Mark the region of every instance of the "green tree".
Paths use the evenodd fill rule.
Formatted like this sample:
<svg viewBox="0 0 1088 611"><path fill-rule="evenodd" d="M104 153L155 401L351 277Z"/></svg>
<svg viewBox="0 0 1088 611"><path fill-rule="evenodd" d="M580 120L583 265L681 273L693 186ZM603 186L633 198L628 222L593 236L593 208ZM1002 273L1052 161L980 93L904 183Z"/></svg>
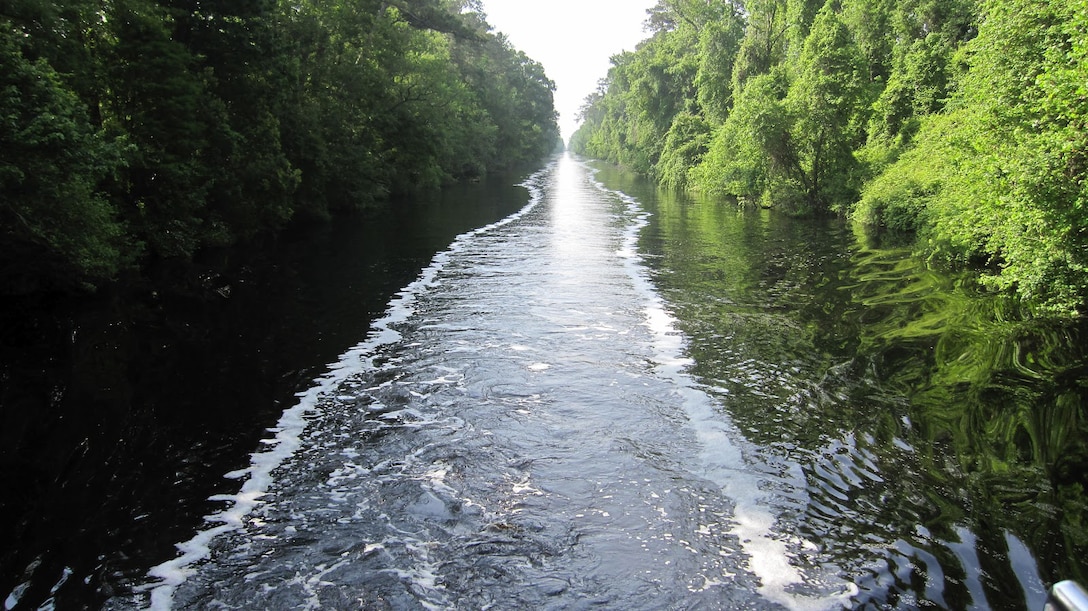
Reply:
<svg viewBox="0 0 1088 611"><path fill-rule="evenodd" d="M849 205L856 196L857 170L853 150L864 142L865 109L870 103L862 59L847 28L828 2L817 14L796 65L796 78L791 85L785 103L792 118L791 140L796 152L796 166L787 168L787 175L799 189L806 208L824 213L834 205Z"/></svg>
<svg viewBox="0 0 1088 611"><path fill-rule="evenodd" d="M218 108L220 115L209 136L207 160L213 172L207 195L207 225L212 232L204 240L228 243L278 231L293 215L299 171L293 167L283 151L279 115L283 112L288 84L284 67L291 60L283 54L287 46L273 0L170 0L167 6L172 39L184 45L197 61L196 68L201 74L210 104Z"/></svg>
<svg viewBox="0 0 1088 611"><path fill-rule="evenodd" d="M943 110L961 75L961 63L954 60L958 49L975 35L977 19L975 0L897 0L889 13L881 0L854 0L845 7L845 18L866 58L873 86L884 84L873 107L868 128L868 141L857 153L867 179L875 178L912 146L912 141L924 119ZM905 221L913 215L899 216L899 221Z"/></svg>
<svg viewBox="0 0 1088 611"><path fill-rule="evenodd" d="M71 288L112 277L129 260L123 225L102 187L122 166L124 141L109 138L91 124L85 105L63 84L60 76L42 59L31 61L25 57L20 43L22 38L7 19L0 18L0 261L0 280L5 292L22 292L48 288Z"/></svg>
<svg viewBox="0 0 1088 611"><path fill-rule="evenodd" d="M187 258L204 249L274 234L293 218L321 218L381 201L393 193L432 187L548 155L558 139L552 84L540 66L492 32L474 0L302 0L294 2L275 0L11 0L0 7L5 71L3 165L4 248L12 251L10 270L24 269L29 283L73 284L67 276L101 280L142 253L151 258ZM28 260L52 262L31 269Z"/></svg>
<svg viewBox="0 0 1088 611"><path fill-rule="evenodd" d="M825 4L826 0L786 0L786 21L788 25L788 55L791 60L795 60L803 50L817 14ZM835 1L833 10L837 12L839 2Z"/></svg>
<svg viewBox="0 0 1088 611"><path fill-rule="evenodd" d="M790 85L783 69L779 68L768 73L749 79L737 98L732 111L721 128L716 131L708 150L700 164L690 171L690 180L695 187L712 194L736 196L747 202L760 202L766 195L765 205L773 205L776 183L781 183L781 178L797 167L798 163L789 132L791 120L784 101Z"/></svg>
<svg viewBox="0 0 1088 611"><path fill-rule="evenodd" d="M710 81L710 71L723 69L721 64L700 60L700 48L705 45L709 50L728 50L728 35L718 28L724 19L736 19L738 9L733 3L720 1L664 0L651 9L648 23L654 33L634 51L612 57L612 67L598 92L588 100L583 112L584 131L573 139L574 150L613 161L656 178L668 173L670 180L679 179L678 165L685 162L675 154L692 161L694 153L705 145L690 146L692 137L707 135L694 132L691 128L704 125L701 121L693 122L687 119L703 114L698 102L699 90L696 80L701 69L704 73L705 98L727 106L729 93ZM674 122L683 116L684 126L674 130Z"/></svg>
<svg viewBox="0 0 1088 611"><path fill-rule="evenodd" d="M708 22L700 32L698 54L698 68L695 81L699 106L707 118L719 124L725 120L731 108L733 95L732 84L732 77L736 60L744 34L744 23L739 9L727 12L719 19Z"/></svg>
<svg viewBox="0 0 1088 611"><path fill-rule="evenodd" d="M887 177L868 187L856 214L871 221L907 216L914 210L933 256L956 261L990 261L994 271L983 279L994 287L1011 289L1048 312L1069 314L1084 307L1088 282L1088 257L1085 252L1088 192L1085 188L1085 85L1088 69L1085 59L1086 29L1083 4L1044 0L991 0L983 4L983 18L977 37L964 47L969 67L944 113L924 122L916 149L888 169Z"/></svg>
<svg viewBox="0 0 1088 611"><path fill-rule="evenodd" d="M689 112L683 112L674 119L666 137L662 153L656 169L656 173L662 185L674 189L688 188L690 168L697 166L710 147L711 125L700 116Z"/></svg>
<svg viewBox="0 0 1088 611"><path fill-rule="evenodd" d="M858 177L853 150L863 140L864 110L868 103L863 63L849 32L829 2L816 16L799 58L790 66L783 66L749 80L730 115L716 136L702 165L693 175L695 184L710 192L725 193L760 202L763 206L779 206L794 212L828 212L833 206L851 202Z"/></svg>
<svg viewBox="0 0 1088 611"><path fill-rule="evenodd" d="M196 69L196 58L182 45L171 38L168 18L160 7L134 0L115 3L108 20L116 41L110 52L109 63L110 97L107 103L109 127L125 133L133 145L125 177L122 212L132 228L153 254L165 257L188 257L202 246L207 230L206 201L214 172L206 156L210 149L209 139L217 128L223 127L222 109L209 94Z"/></svg>
<svg viewBox="0 0 1088 611"><path fill-rule="evenodd" d="M747 20L744 37L741 42L734 64L732 79L732 91L737 92L742 90L750 78L768 73L773 67L785 62L790 30L787 18L787 6L785 0L751 0L746 3Z"/></svg>
<svg viewBox="0 0 1088 611"><path fill-rule="evenodd" d="M889 36L895 14L896 0L844 0L842 10L843 21L851 32L868 68L868 76L870 81L887 81L891 68L892 51L895 45L895 36Z"/></svg>

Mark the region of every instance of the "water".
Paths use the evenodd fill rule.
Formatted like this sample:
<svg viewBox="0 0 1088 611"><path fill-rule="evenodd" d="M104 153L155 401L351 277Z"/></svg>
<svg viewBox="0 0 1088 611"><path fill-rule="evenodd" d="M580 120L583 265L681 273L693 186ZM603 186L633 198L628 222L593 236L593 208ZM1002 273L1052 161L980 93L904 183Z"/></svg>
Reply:
<svg viewBox="0 0 1088 611"><path fill-rule="evenodd" d="M835 221L790 220L766 211L740 214L726 206L660 193L619 173L609 172L607 181L646 202L654 213L640 243L652 278L686 339L692 374L752 444L751 464L778 466L763 482L789 500L776 517L780 526L818 544L821 558L859 588L850 607L1040 609L1046 585L1064 578L1085 579L1085 396L1088 379L1083 322L1066 325L1030 320L1000 298L975 291L968 277L934 272L904 249L884 244Z"/></svg>
<svg viewBox="0 0 1088 611"><path fill-rule="evenodd" d="M358 343L302 389L265 436L219 487L208 521L180 537L180 555L161 554L147 576L131 576L107 608L634 609L1041 608L1046 585L1059 578L1084 578L1085 529L1084 358L1081 325L1041 324L1011 312L1001 300L975 292L965 279L928 270L904 250L879 244L838 222L787 219L769 212L739 213L727 205L672 196L611 168L592 168L567 156L525 180L530 203L502 220L462 234L395 295Z"/></svg>
<svg viewBox="0 0 1088 611"><path fill-rule="evenodd" d="M634 201L596 185L585 167L567 158L526 182L534 198L519 215L461 238L400 295L367 341L348 353L331 373L284 416L269 450L255 455L247 483L208 530L185 545L191 556L152 571L165 581L149 593L155 606L470 608L658 608L663 606L824 608L840 604L854 588L814 557L789 562L816 545L775 526L779 494L762 489L763 475L744 459L747 443L716 404L683 370L682 341L633 248L646 216ZM210 541L215 561L194 564Z"/></svg>
<svg viewBox="0 0 1088 611"><path fill-rule="evenodd" d="M208 496L237 492L238 481L222 479L223 473L243 467L264 433L330 363L366 335L372 321L383 313L390 299L459 234L517 212L529 199L517 176L496 176L491 180L460 186L326 225L298 228L267 248L224 251L209 268L155 270L166 282L100 293L74 302L5 298L0 311L0 539L0 604L18 599L20 608L94 609L146 577L148 567L174 556L176 542L191 537L206 515L222 507ZM202 270L224 269L218 276Z"/></svg>

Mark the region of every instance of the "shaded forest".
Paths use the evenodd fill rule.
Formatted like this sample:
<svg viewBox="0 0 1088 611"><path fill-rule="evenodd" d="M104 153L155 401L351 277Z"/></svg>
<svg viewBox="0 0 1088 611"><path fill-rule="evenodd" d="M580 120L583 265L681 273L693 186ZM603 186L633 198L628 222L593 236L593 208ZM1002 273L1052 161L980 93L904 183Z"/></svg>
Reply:
<svg viewBox="0 0 1088 611"><path fill-rule="evenodd" d="M670 187L719 195L742 206L777 208L794 215L838 214L915 241L918 252L935 265L976 268L982 285L1014 294L1035 314L1060 317L1083 315L1088 305L1088 0L660 0L648 18L649 37L634 51L613 56L611 69L582 108L582 126L570 143L576 152L624 165Z"/></svg>
<svg viewBox="0 0 1088 611"><path fill-rule="evenodd" d="M324 219L383 200L541 158L557 147L558 135L551 83L540 66L492 31L474 0L5 0L0 6L0 288L7 295L86 290L159 260L187 260L204 249L243 243L275 234L293 219Z"/></svg>

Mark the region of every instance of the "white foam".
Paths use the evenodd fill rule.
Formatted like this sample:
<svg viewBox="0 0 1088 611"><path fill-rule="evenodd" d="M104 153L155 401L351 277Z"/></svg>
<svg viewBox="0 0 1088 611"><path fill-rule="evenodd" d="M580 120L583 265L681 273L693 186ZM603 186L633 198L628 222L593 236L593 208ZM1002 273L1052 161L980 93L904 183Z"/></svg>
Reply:
<svg viewBox="0 0 1088 611"><path fill-rule="evenodd" d="M538 205L542 198L542 190L536 183L553 169L554 162L520 183L530 194L529 202L517 212L493 223L459 235L445 251L436 254L415 280L397 293L389 303L383 317L374 322L366 339L341 355L337 362L330 363L328 372L315 380L310 389L296 394L299 402L283 412L276 426L268 430L275 436L261 441L267 447L251 454L249 467L226 474L227 479L247 477L237 494L217 495L210 500L223 501L229 505L222 510L205 518L206 522L213 525L197 533L189 540L176 545L180 555L152 568L148 574L155 582L142 587L139 591L151 591L150 608L157 610L172 609L174 592L196 571L195 564L210 558L212 541L223 535L241 528L246 518L261 502L274 478L274 471L299 449L308 416L317 411L320 399L337 396L338 386L352 376L379 368L374 363L377 349L398 342L402 336L394 327L412 318L417 298L436 285L438 276L453 254L462 251L476 238L519 219ZM4 603L11 609L18 602L21 592L13 592Z"/></svg>
<svg viewBox="0 0 1088 611"><path fill-rule="evenodd" d="M30 582L28 581L16 586L9 595L5 598L5 610L9 611L15 608L19 603L22 597L30 586Z"/></svg>
<svg viewBox="0 0 1088 611"><path fill-rule="evenodd" d="M760 477L747 467L738 442L742 437L727 416L717 409L713 399L698 387L697 382L686 372L694 361L684 356L684 336L676 328L676 322L650 280L642 257L637 248L638 235L648 224L649 215L634 198L624 193L610 189L596 179L596 171L587 167L597 188L620 199L635 220L628 227L621 246L616 253L623 260L628 273L645 299L644 323L654 338L656 374L673 382L689 423L697 439L704 476L719 485L735 506L730 532L738 537L747 560L747 569L760 579L759 593L765 598L788 608L804 611L830 609L848 606L850 597L856 594L856 586L850 583L837 584L837 595L804 597L792 591L795 587L806 583L805 575L793 564L787 543L774 532L776 520L760 489ZM708 580L706 588L721 583ZM801 547L811 547L811 543L801 541Z"/></svg>

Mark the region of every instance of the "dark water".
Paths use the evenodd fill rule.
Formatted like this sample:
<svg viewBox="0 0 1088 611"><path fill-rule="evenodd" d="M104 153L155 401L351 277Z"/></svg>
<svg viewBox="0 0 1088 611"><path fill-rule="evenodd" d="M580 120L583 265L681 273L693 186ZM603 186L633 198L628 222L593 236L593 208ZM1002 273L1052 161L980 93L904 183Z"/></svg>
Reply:
<svg viewBox="0 0 1088 611"><path fill-rule="evenodd" d="M140 470L104 459L105 467L60 475L37 507L60 505L11 563L30 578L4 576L4 591L26 582L9 600L34 609L56 589L57 609L89 599L108 608L613 609L1041 608L1046 586L1061 578L1085 579L1086 377L1084 327L1026 320L998 298L977 293L963 277L932 272L902 249L882 246L840 222L799 220L666 194L611 168L597 172L567 157L527 179L525 189L465 190L466 208L426 206L359 234L344 226L288 249L271 280L230 283L230 319L204 309L186 319L170 311L129 328L212 328L216 338L152 366L153 375L119 364L130 383L93 406L120 405L96 422L135 421L121 456L140 456ZM116 362L158 361L126 347ZM77 487L87 505L64 506L62 498ZM100 346L158 346L156 341L128 339ZM78 407L67 385L56 401ZM56 443L24 463L58 453Z"/></svg>
<svg viewBox="0 0 1088 611"><path fill-rule="evenodd" d="M0 328L0 601L7 608L99 608L105 600L145 577L148 567L175 556L175 543L188 537L219 504L205 500L211 495L236 491L237 483L222 479L222 473L244 466L268 426L345 350L359 341L393 296L460 233L511 214L528 201L518 177L504 175L482 184L462 186L328 225L301 229L262 251L218 253L215 265L230 270L219 276L186 270L161 270L172 289L145 287L70 303L4 298Z"/></svg>
<svg viewBox="0 0 1088 611"><path fill-rule="evenodd" d="M763 485L782 492L781 525L816 544L824 561L833 563L860 589L849 604L856 607L1041 609L1046 586L1067 577L1084 581L1088 546L1088 452L1085 415L1088 375L1084 324L1050 324L1025 318L1005 301L975 291L965 276L935 273L903 248L883 247L856 229L833 221L790 220L767 211L740 213L727 207L664 194L621 174L605 170L604 181L640 199L653 214L640 242L655 284L686 337L686 353L695 361L690 371L754 446L753 463L773 466ZM802 478L804 489L792 489L794 477Z"/></svg>

